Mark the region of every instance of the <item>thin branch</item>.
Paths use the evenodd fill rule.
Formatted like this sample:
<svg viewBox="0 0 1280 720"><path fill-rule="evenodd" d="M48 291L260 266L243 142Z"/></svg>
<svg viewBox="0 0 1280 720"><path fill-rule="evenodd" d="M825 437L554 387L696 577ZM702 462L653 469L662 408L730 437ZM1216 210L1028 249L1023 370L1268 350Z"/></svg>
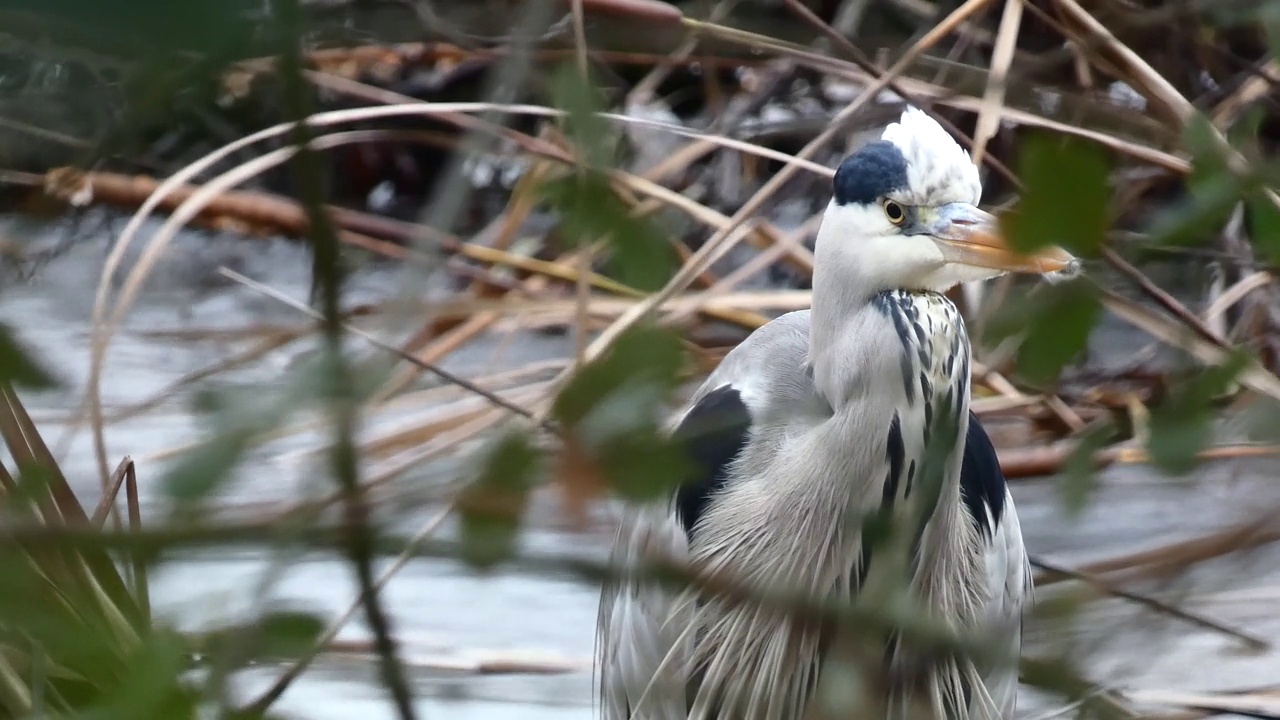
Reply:
<svg viewBox="0 0 1280 720"><path fill-rule="evenodd" d="M347 323L338 323L344 331L361 338L378 348L394 354L401 359L436 375L445 381L481 397L500 408L529 419L534 417L532 412L510 402L498 395L436 365L426 362L399 347L383 341L363 330ZM220 274L253 290L317 319L323 319L322 315L305 304L287 296L264 284L223 266L218 269ZM543 429L551 429L549 425Z"/></svg>
<svg viewBox="0 0 1280 720"><path fill-rule="evenodd" d="M285 86L285 103L297 121L290 134L297 151L292 160L295 181L308 218L313 251L313 289L318 293L323 311L323 330L329 356L326 392L334 428L331 460L333 472L344 496L345 542L357 577L366 619L375 639L383 682L390 692L401 720L416 720L412 693L399 661L397 645L373 577L374 548L368 508L359 477L359 460L355 440L359 410L353 374L344 356L341 299L344 272L341 263L341 246L335 226L324 206L324 178L319 156L310 145L312 131L305 119L311 114L310 87L303 75L304 62L300 40L304 26L304 15L300 0L283 0L277 7L282 76Z"/></svg>
<svg viewBox="0 0 1280 720"><path fill-rule="evenodd" d="M1187 622L1191 624L1230 636L1241 641L1254 650L1270 650L1271 644L1266 640L1233 628L1211 618L1182 609L1153 598L1120 588L1113 583L1090 573L1064 567L1038 557L1031 557L1030 564L1034 567L1055 575L1080 581L1105 594L1124 599L1155 611Z"/></svg>

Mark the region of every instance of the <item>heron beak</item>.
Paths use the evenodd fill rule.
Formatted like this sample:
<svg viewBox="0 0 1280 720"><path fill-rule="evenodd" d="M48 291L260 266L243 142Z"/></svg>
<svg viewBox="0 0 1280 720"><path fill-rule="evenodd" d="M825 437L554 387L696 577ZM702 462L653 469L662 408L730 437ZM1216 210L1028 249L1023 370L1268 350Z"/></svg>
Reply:
<svg viewBox="0 0 1280 720"><path fill-rule="evenodd" d="M937 216L926 223L926 230L942 252L944 259L948 262L1008 272L1049 274L1073 270L1079 262L1070 254L1058 247L1047 247L1028 255L1019 253L1008 247L994 216L968 203L957 202L936 207Z"/></svg>

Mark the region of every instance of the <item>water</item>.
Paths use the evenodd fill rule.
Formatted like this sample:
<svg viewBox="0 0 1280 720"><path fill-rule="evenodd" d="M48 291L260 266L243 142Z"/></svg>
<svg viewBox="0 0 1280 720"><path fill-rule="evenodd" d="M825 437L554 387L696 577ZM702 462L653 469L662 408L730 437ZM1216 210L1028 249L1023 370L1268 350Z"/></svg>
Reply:
<svg viewBox="0 0 1280 720"><path fill-rule="evenodd" d="M591 718L590 666L597 591L571 578L503 572L480 576L453 562L418 560L402 569L383 594L411 670L417 702L427 718ZM296 244L275 240L247 240L193 233L181 237L111 349L104 388L107 413L146 400L186 375L234 354L245 345L227 340L175 340L153 332L186 328L234 328L257 324L298 325L298 312L220 279L214 270L224 263L295 298L306 298L309 259ZM1173 481L1140 467L1115 467L1102 473L1096 501L1078 518L1063 513L1054 480L1019 482L1013 490L1030 550L1065 566L1151 547L1231 525L1280 502L1280 486L1268 461L1230 461L1212 464L1189 481ZM1111 600L1092 604L1073 626L1033 621L1028 630L1030 653L1066 642L1089 653L1088 672L1112 686L1189 691L1249 687L1268 682L1277 657L1241 652L1235 640ZM34 282L7 281L0 293L0 319L18 329L21 337L66 384L61 391L24 397L47 434L63 452L64 466L83 498L97 498L96 471L89 434L81 430L68 444L59 443L82 397L89 359L88 332L93 292L106 248L106 229L97 229L41 270ZM268 600L333 616L345 610L356 594L348 567L322 556L295 559L280 573L265 553L241 550L202 553L165 566L153 578L153 601L160 616L182 628L206 627L240 618L263 602L254 593L265 573L272 579ZM1280 641L1280 620L1274 613L1280 555L1268 548L1243 558L1206 563L1176 585L1143 588L1270 640ZM393 718L393 713L367 659L332 657L320 662L285 694L279 708L285 715L312 718ZM106 435L112 464L125 453L138 459L145 512L159 513L164 499L155 484L161 463L155 458L200 438L200 422L190 411L190 388L147 413L111 425ZM222 497L223 504L242 508L289 499L317 490L299 451L318 445L320 438L303 434L272 445ZM565 357L568 337L522 335L513 343L485 340L454 355L448 364L468 375L486 364L499 369L535 359ZM537 505L527 543L541 549L602 555L609 537L605 525L576 533L558 520L554 503L544 498ZM496 655L545 658L581 669L550 675L487 675L445 668ZM305 343L281 349L219 380L280 382L311 348ZM66 238L66 227L0 219L0 234L41 247ZM396 282L395 267L367 266L352 279L355 296L375 300ZM1098 331L1093 346L1122 356L1140 341L1125 327L1110 322ZM272 680L274 668L248 672L239 680L238 692L251 698ZM1022 704L1027 716L1040 715L1056 705L1030 692ZM341 639L364 640L369 633L358 617L342 632ZM408 530L425 521L432 508L415 506L414 516L398 519ZM426 470L403 484L431 483Z"/></svg>

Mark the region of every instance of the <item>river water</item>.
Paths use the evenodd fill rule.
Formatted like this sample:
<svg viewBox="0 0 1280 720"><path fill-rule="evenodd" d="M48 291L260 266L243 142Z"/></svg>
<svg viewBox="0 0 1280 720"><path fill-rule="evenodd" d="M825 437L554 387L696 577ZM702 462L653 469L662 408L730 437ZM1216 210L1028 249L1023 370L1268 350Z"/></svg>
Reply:
<svg viewBox="0 0 1280 720"><path fill-rule="evenodd" d="M597 589L572 578L504 572L481 576L454 562L421 560L407 564L389 585L384 597L412 670L416 698L426 718L591 718L590 670ZM215 268L224 263L295 298L306 299L309 258L297 244L279 240L247 240L194 232L182 235L159 268L109 355L103 392L108 412L144 401L185 375L232 355L245 344L223 339L179 340L156 331L300 323L298 312L219 278ZM1144 467L1118 467L1101 472L1095 501L1078 517L1065 514L1054 478L1017 483L1014 490L1028 547L1037 554L1066 566L1138 550L1220 529L1280 504L1274 461L1226 461L1209 465L1188 480L1170 480ZM124 224L82 227L74 236L65 222L47 224L0 218L0 237L36 249L68 241L72 246L28 280L6 279L0 293L0 320L17 329L20 338L65 382L61 390L23 396L47 436L62 452L64 468L89 506L96 502L98 482L88 432L66 433L83 395L89 359L89 317L108 238ZM1118 600L1091 603L1073 623L1031 621L1028 652L1045 653L1068 646L1085 656L1088 675L1112 687L1152 690L1206 691L1274 684L1280 660L1274 653L1242 652L1238 640L1163 618ZM202 553L162 567L151 580L156 613L183 628L207 627L252 612L264 573L270 578L270 601L337 616L354 599L354 585L349 569L329 557L294 558L280 571L265 553L239 550ZM1207 563L1175 584L1143 589L1270 640L1280 642L1280 554L1268 548L1245 557ZM394 714L367 658L326 658L291 688L278 707L287 717L388 719ZM200 438L200 421L190 410L190 391L182 391L156 408L109 426L107 438L112 462L128 453L137 460L145 513L161 511L164 493L155 484L165 453ZM274 443L221 497L228 506L287 499L315 489L299 452L317 439ZM566 356L569 338L529 334L513 345L484 341L453 355L448 364L464 373L493 360L498 366ZM607 526L577 532L558 522L553 504L539 503L526 543L548 550L603 555L609 536ZM279 350L221 380L268 382L284 376L307 348L302 345ZM578 669L558 674L477 674L467 664L489 657L541 659ZM354 298L377 299L398 281L395 268L375 265L358 270L351 283ZM1135 333L1109 319L1094 336L1093 347L1124 354L1135 348ZM262 668L240 677L239 692L250 698L274 677L275 668ZM1026 717L1042 717L1061 703L1029 692L1021 704ZM440 463L405 482L429 482L449 466ZM356 619L339 637L367 639L366 628ZM408 530L425 520L431 508L414 508L425 517L399 518Z"/></svg>

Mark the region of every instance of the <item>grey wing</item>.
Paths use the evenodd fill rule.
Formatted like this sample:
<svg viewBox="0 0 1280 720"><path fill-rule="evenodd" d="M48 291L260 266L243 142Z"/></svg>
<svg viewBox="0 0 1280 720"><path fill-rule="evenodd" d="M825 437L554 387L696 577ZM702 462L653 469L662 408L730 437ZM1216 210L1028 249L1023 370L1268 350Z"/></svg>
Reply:
<svg viewBox="0 0 1280 720"><path fill-rule="evenodd" d="M994 623L996 631L1004 643L1000 649L1006 651L1015 659L1020 655L1022 640L1022 618L1025 605L1031 598L1031 573L1020 530L1020 525L1012 499L1007 493L1003 515L993 534L992 543L987 552L988 585L991 592L987 616ZM1014 664L994 667L984 679L989 693L999 712L998 719L1011 720L1014 716L1018 686L1018 667Z"/></svg>
<svg viewBox="0 0 1280 720"><path fill-rule="evenodd" d="M695 469L667 502L637 509L624 520L616 538L611 562L615 568L633 567L658 557L679 562L688 559L689 545L706 510L730 475L729 468L749 439L753 419L764 407L778 407L791 392L804 403L809 397L804 382L777 383L777 372L787 368L793 375L807 349L807 310L782 316L763 327L732 351L698 390L673 430L673 439L682 444ZM623 578L604 587L598 620L596 663L603 720L638 718L661 720L688 718L690 693L688 663L693 651L695 609L689 597L630 578Z"/></svg>
<svg viewBox="0 0 1280 720"><path fill-rule="evenodd" d="M598 622L598 653L602 715L608 720L636 717L666 720L688 717L688 660L692 654L694 608L689 600L663 587L624 578L604 589ZM694 464L694 471L667 504L646 506L623 521L616 539L612 559L613 568L630 568L658 559L677 562L688 560L689 541L705 508L728 475L728 467L737 456L749 436L751 416L734 385L726 382L707 392L705 386L672 435Z"/></svg>
<svg viewBox="0 0 1280 720"><path fill-rule="evenodd" d="M597 629L596 667L598 672L601 711L603 720L622 720L633 717L660 720L683 720L688 716L685 690L685 665L692 652L692 639L687 631L692 621L692 608L682 610L679 597L665 588L624 577L606 585L602 593ZM659 557L681 562L687 558L688 545L683 529L674 514L666 506L651 506L625 519L618 531L611 560L614 568L632 567Z"/></svg>
<svg viewBox="0 0 1280 720"><path fill-rule="evenodd" d="M992 442L976 417L971 413L961 473L962 497L985 545L987 604L983 614L993 636L1001 640L1003 649L1015 659L1021 651L1023 609L1031 597L1031 573L1016 510ZM1018 670L1016 665L1004 664L988 669L982 680L996 712L992 719L1013 719L1018 687ZM974 717L982 718L989 715L971 707Z"/></svg>

